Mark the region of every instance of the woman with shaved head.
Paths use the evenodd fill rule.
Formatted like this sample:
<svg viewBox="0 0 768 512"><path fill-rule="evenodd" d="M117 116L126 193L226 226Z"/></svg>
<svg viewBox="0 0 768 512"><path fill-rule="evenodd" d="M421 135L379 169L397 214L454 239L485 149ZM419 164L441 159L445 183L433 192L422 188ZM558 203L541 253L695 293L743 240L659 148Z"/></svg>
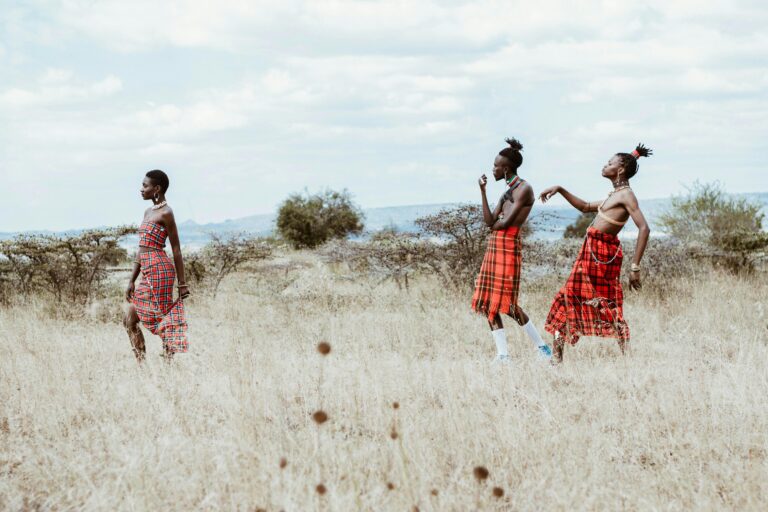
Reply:
<svg viewBox="0 0 768 512"><path fill-rule="evenodd" d="M138 361L143 361L146 351L144 338L139 326L140 322L151 332L162 337L165 359L170 360L174 353L188 351L187 324L183 301L189 294L189 289L185 282L184 268L175 218L165 196L169 186L169 178L163 171L153 170L148 172L143 180L140 193L143 199L152 201L153 205L145 211L143 221L139 229L139 248L133 271L126 292L126 299L129 303L124 319L124 324L128 333L134 353ZM173 262L165 252L165 239L170 240L173 257ZM173 284L178 279L178 299L174 301ZM142 278L138 286L134 284L140 273Z"/></svg>

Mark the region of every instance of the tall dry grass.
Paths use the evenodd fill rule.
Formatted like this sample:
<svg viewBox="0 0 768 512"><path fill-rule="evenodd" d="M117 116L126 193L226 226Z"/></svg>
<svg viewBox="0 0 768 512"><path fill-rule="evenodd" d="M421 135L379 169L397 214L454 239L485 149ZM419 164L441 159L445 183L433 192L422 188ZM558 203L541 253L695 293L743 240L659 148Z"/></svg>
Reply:
<svg viewBox="0 0 768 512"><path fill-rule="evenodd" d="M393 285L341 278L304 254L305 268L238 276L226 282L215 300L199 296L188 304L192 350L168 367L162 362L159 339L148 336L149 360L139 368L133 359L127 337L119 324L44 318L48 305L35 303L0 310L0 509L177 510L472 510L685 510L762 509L768 500L768 354L765 276L737 279L718 274L706 274L627 296L626 315L632 331L632 351L622 358L612 342L587 338L566 352L566 364L554 370L539 363L521 329L507 322L513 364L500 368L489 365L494 349L484 320L468 312L469 296L451 293L432 281L416 281L408 292ZM540 327L560 281L548 279L526 284L520 302ZM326 357L315 350L320 340L333 347ZM312 417L321 408L329 420L319 425ZM488 478L478 478L479 467L488 469Z"/></svg>

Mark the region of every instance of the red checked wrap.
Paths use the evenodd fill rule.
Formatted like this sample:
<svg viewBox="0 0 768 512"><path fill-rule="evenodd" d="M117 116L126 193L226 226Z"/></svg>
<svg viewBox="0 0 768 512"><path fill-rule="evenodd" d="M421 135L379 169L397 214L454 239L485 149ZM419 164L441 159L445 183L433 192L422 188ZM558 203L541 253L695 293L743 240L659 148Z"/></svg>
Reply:
<svg viewBox="0 0 768 512"><path fill-rule="evenodd" d="M604 233L590 226L586 237L568 280L555 297L545 324L546 331L572 344L576 344L581 336L610 337L629 342L630 336L629 329L623 315L623 292L620 280L620 276L623 254L619 238L615 235Z"/></svg>
<svg viewBox="0 0 768 512"><path fill-rule="evenodd" d="M167 235L163 226L150 222L144 222L139 229L140 245L153 249L140 252L141 280L135 290L132 301L141 322L152 333L160 336L167 351L176 353L188 351L187 324L183 301L180 298L174 301L173 290L176 274L174 264L163 249Z"/></svg>

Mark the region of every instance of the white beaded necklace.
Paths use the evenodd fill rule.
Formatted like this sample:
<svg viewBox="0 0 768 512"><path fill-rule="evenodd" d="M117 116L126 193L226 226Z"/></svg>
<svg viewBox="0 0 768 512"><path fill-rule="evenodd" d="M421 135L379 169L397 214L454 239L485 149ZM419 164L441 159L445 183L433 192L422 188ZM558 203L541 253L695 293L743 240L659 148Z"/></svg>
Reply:
<svg viewBox="0 0 768 512"><path fill-rule="evenodd" d="M167 201L162 201L162 202L152 206L151 209L153 210L157 210L167 205Z"/></svg>

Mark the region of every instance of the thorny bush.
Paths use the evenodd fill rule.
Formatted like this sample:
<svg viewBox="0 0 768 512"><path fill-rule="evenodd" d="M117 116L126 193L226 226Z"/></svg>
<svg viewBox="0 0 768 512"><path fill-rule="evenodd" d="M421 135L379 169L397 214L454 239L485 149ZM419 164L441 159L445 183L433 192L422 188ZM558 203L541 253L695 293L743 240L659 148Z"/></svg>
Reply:
<svg viewBox="0 0 768 512"><path fill-rule="evenodd" d="M85 305L104 292L110 266L115 266L126 259L128 252L117 243L124 236L136 233L136 228L131 225L111 228L87 230L75 235L65 236L43 235L20 235L12 239L0 242L0 274L2 281L1 294L4 301L9 300L11 289L23 296L39 293L50 295L59 302L65 300L76 304Z"/></svg>
<svg viewBox="0 0 768 512"><path fill-rule="evenodd" d="M262 238L251 236L245 233L218 234L210 233L211 241L198 251L190 254L185 259L185 270L191 280L196 286L206 289L210 289L215 298L220 285L224 278L240 269L245 265L271 258L273 253L272 248L268 241Z"/></svg>

